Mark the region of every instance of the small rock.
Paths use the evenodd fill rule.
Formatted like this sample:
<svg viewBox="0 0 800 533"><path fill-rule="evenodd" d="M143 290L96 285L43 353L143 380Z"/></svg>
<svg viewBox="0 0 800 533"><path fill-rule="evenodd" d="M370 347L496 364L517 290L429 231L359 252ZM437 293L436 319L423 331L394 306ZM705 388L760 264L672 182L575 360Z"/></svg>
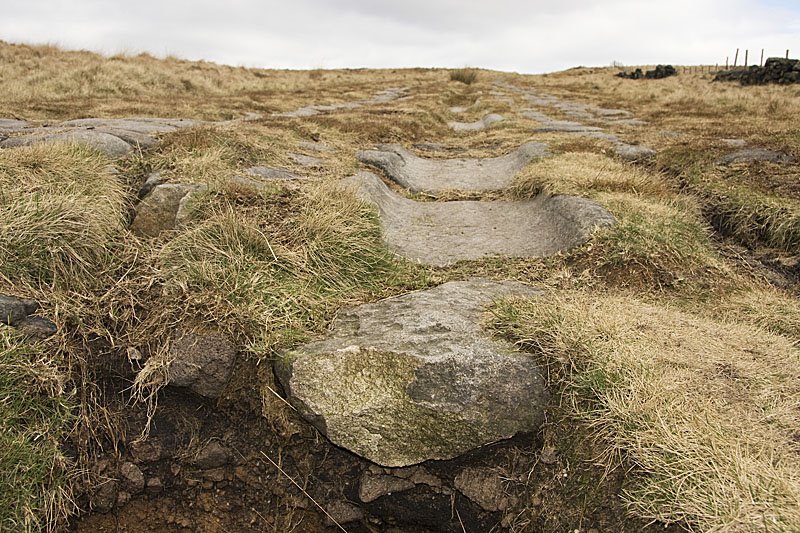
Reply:
<svg viewBox="0 0 800 533"><path fill-rule="evenodd" d="M223 467L206 470L202 473L203 477L208 480L214 482L220 482L224 480L226 476L225 468Z"/></svg>
<svg viewBox="0 0 800 533"><path fill-rule="evenodd" d="M210 469L217 468L227 465L230 459L230 454L229 450L216 441L211 441L199 451L196 457L195 456L194 464L200 468L205 469Z"/></svg>
<svg viewBox="0 0 800 533"><path fill-rule="evenodd" d="M149 174L146 179L139 191L137 195L139 199L142 199L148 195L155 187L164 183L164 179L161 172L154 172Z"/></svg>
<svg viewBox="0 0 800 533"><path fill-rule="evenodd" d="M364 512L361 508L354 504L346 501L335 501L328 505L326 509L328 516L326 518L326 524L329 526L333 526L337 524L346 524L362 520L365 517Z"/></svg>
<svg viewBox="0 0 800 533"><path fill-rule="evenodd" d="M454 486L465 496L485 510L490 512L503 511L508 508L509 500L502 485L502 481L497 472L487 468L466 468L455 477Z"/></svg>
<svg viewBox="0 0 800 533"><path fill-rule="evenodd" d="M290 153L289 158L294 162L301 166L313 168L322 166L322 160L316 157L304 155L302 154Z"/></svg>
<svg viewBox="0 0 800 533"><path fill-rule="evenodd" d="M30 316L18 323L17 327L21 334L29 338L41 340L48 338L57 333L57 325L48 319L40 317Z"/></svg>
<svg viewBox="0 0 800 533"><path fill-rule="evenodd" d="M117 482L113 480L107 480L95 487L91 496L91 504L92 508L102 513L107 513L113 509L117 501L117 490L118 492Z"/></svg>
<svg viewBox="0 0 800 533"><path fill-rule="evenodd" d="M134 220L131 225L131 231L139 236L156 237L162 232L178 228L188 220L187 203L197 194L207 189L206 185L178 183L167 183L155 186L151 192L143 199L137 208Z"/></svg>
<svg viewBox="0 0 800 533"><path fill-rule="evenodd" d="M129 446L131 454L136 461L142 463L150 463L155 462L161 459L163 447L161 441L156 437L150 437L144 441L134 441Z"/></svg>
<svg viewBox="0 0 800 533"><path fill-rule="evenodd" d="M131 498L131 494L127 492L123 491L119 491L117 495L116 504L119 508L120 507L126 504Z"/></svg>
<svg viewBox="0 0 800 533"><path fill-rule="evenodd" d="M147 479L145 487L147 492L151 494L157 494L163 491L163 486L160 477L152 477Z"/></svg>
<svg viewBox="0 0 800 533"><path fill-rule="evenodd" d="M414 483L408 480L388 475L375 475L368 471L365 471L360 481L359 490L359 497L362 502L367 503L371 502L385 495L414 488Z"/></svg>
<svg viewBox="0 0 800 533"><path fill-rule="evenodd" d="M137 494L143 491L145 486L145 479L143 473L135 463L127 462L120 467L120 473L125 486L131 494Z"/></svg>
<svg viewBox="0 0 800 533"><path fill-rule="evenodd" d="M170 357L172 361L169 370L170 384L174 386L187 387L203 397L216 398L221 394L230 376L236 352L235 348L228 338L220 334L208 333L186 333L179 336L172 345Z"/></svg>
<svg viewBox="0 0 800 533"><path fill-rule="evenodd" d="M16 325L37 310L38 306L37 301L0 294L0 323L12 326Z"/></svg>

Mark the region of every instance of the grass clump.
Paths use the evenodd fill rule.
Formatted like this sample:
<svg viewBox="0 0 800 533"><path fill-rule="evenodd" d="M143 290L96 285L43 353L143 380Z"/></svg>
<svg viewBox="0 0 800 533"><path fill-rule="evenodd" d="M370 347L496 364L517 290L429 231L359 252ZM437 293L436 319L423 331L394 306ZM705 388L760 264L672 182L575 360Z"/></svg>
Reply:
<svg viewBox="0 0 800 533"><path fill-rule="evenodd" d="M450 71L450 80L470 85L476 81L478 77L478 72L476 69L464 67L464 68L457 69Z"/></svg>
<svg viewBox="0 0 800 533"><path fill-rule="evenodd" d="M702 531L791 531L800 528L800 473L796 445L800 396L800 351L790 340L745 326L726 324L675 310L653 306L628 297L564 292L549 295L547 299L505 301L494 308L493 328L540 357L551 369L551 378L576 417L592 427L604 448L602 459L610 469L622 458L635 467L624 492L631 512L639 517L668 523L679 522Z"/></svg>
<svg viewBox="0 0 800 533"><path fill-rule="evenodd" d="M44 346L29 344L12 335L10 328L0 325L0 531L38 531L52 527L73 510L67 487L67 462L60 449L60 441L69 425L73 408L72 399L65 389L66 376L53 360L52 355Z"/></svg>
<svg viewBox="0 0 800 533"><path fill-rule="evenodd" d="M371 209L348 193L324 182L305 189L290 201L286 219L279 223L263 224L269 216L269 205L253 206L249 209L221 206L202 222L171 239L159 252L160 275L169 294L168 299L180 298L189 303L193 315L225 326L229 331L243 333L245 338L259 346L258 351L267 356L319 329L327 316L348 300L382 289L401 268L381 241L377 218Z"/></svg>
<svg viewBox="0 0 800 533"><path fill-rule="evenodd" d="M64 286L93 278L108 260L107 242L123 228L127 204L124 185L109 167L109 161L95 151L75 145L63 144L55 145L42 144L0 151L0 279L10 284L36 287L53 285Z"/></svg>

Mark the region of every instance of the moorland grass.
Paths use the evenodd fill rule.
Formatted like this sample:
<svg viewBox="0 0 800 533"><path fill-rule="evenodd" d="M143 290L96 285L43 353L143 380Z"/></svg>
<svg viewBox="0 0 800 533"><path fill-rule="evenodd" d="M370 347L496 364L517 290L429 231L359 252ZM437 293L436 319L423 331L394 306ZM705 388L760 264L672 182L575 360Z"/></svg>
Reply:
<svg viewBox="0 0 800 533"><path fill-rule="evenodd" d="M800 470L797 463L796 432L800 418L796 407L800 401L800 352L792 340L738 324L723 324L706 318L645 303L628 296L565 291L530 300L509 300L494 307L493 329L525 349L550 369L551 385L562 394L562 401L592 432L604 450L598 458L611 469L623 462L633 470L623 493L630 509L637 516L669 523L677 522L701 531L792 531L800 527Z"/></svg>

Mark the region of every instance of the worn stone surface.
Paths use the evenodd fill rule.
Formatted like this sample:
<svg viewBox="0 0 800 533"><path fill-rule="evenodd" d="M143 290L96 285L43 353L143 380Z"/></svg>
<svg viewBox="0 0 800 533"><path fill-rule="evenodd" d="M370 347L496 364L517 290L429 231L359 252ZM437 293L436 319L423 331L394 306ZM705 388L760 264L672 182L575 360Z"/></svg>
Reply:
<svg viewBox="0 0 800 533"><path fill-rule="evenodd" d="M359 521L363 519L365 515L364 511L358 506L346 501L339 500L332 502L326 506L327 515L326 525L333 526L336 524L344 525L350 523Z"/></svg>
<svg viewBox="0 0 800 533"><path fill-rule="evenodd" d="M304 167L315 168L322 166L323 162L320 158L296 153L287 154L291 160L297 164Z"/></svg>
<svg viewBox="0 0 800 533"><path fill-rule="evenodd" d="M34 300L5 295L0 294L0 322L7 325L14 326L25 319L36 311L38 307L38 303Z"/></svg>
<svg viewBox="0 0 800 533"><path fill-rule="evenodd" d="M502 115L492 113L487 115L476 121L472 122L448 122L448 126L455 131L476 131L485 129L496 123L505 120Z"/></svg>
<svg viewBox="0 0 800 533"><path fill-rule="evenodd" d="M533 159L545 156L548 152L545 144L533 142L527 142L512 152L499 157L484 159L465 158L447 159L433 159L419 157L398 145L379 145L376 150L361 151L358 155L359 160L383 170L389 178L412 191L438 192L449 190L478 191L490 191L503 190L511 185L515 176Z"/></svg>
<svg viewBox="0 0 800 533"><path fill-rule="evenodd" d="M17 329L21 334L34 339L45 339L57 333L57 325L50 320L42 317L34 316L29 316L16 324Z"/></svg>
<svg viewBox="0 0 800 533"><path fill-rule="evenodd" d="M543 378L533 359L514 351L511 346L492 339L480 328L484 307L497 298L509 295L538 295L536 290L518 283L476 280L450 283L340 312L327 338L301 346L276 360L276 372L292 405L336 444L379 464L393 467L408 466L432 459L450 459L475 448L524 432L536 431L542 419L546 396Z"/></svg>
<svg viewBox="0 0 800 533"><path fill-rule="evenodd" d="M131 225L131 231L140 236L153 237L157 236L164 231L175 229L185 222L187 216L186 207L193 195L201 192L207 188L202 184L166 183L155 186L152 190L137 206L135 216Z"/></svg>
<svg viewBox="0 0 800 533"><path fill-rule="evenodd" d="M762 161L778 163L788 163L792 162L796 159L788 154L760 148L744 148L730 153L718 159L717 163L723 165L728 165L741 162L747 162Z"/></svg>
<svg viewBox="0 0 800 533"><path fill-rule="evenodd" d="M203 396L216 399L222 392L230 376L236 353L235 347L226 336L216 333L185 333L178 336L170 349L169 385L186 387Z"/></svg>
<svg viewBox="0 0 800 533"><path fill-rule="evenodd" d="M246 172L250 175L273 180L294 180L299 179L299 176L286 170L277 168L262 166L255 166L247 169Z"/></svg>
<svg viewBox="0 0 800 533"><path fill-rule="evenodd" d="M115 135L93 130L76 130L42 135L41 134L12 137L0 142L0 147L7 148L29 145L39 143L45 143L68 142L85 145L97 150L113 158L123 157L133 151L133 147Z"/></svg>
<svg viewBox="0 0 800 533"><path fill-rule="evenodd" d="M133 463L129 462L124 462L120 468L120 474L126 490L131 494L137 494L143 491L145 486L145 480L144 475L139 467Z"/></svg>
<svg viewBox="0 0 800 533"><path fill-rule="evenodd" d="M588 126L577 122L555 119L543 113L536 111L528 110L521 113L524 117L540 122L541 126L534 129L535 132L545 133L550 132L592 132L601 131L601 128L594 126Z"/></svg>
<svg viewBox="0 0 800 533"><path fill-rule="evenodd" d="M572 248L587 241L595 227L613 224L615 219L608 211L591 200L569 196L540 196L532 200L487 202L469 201L435 202L417 202L400 196L388 188L377 175L362 172L343 181L343 186L354 188L360 197L376 206L380 215L383 237L391 249L405 258L431 265L447 265L462 260L470 260L493 256L518 257L544 257Z"/></svg>
<svg viewBox="0 0 800 533"><path fill-rule="evenodd" d="M395 88L386 89L378 92L372 98L351 102L347 102L319 105L313 105L305 106L293 111L277 114L277 116L296 118L301 118L313 116L343 109L354 109L366 106L387 103L405 96L409 89L404 87L400 88Z"/></svg>

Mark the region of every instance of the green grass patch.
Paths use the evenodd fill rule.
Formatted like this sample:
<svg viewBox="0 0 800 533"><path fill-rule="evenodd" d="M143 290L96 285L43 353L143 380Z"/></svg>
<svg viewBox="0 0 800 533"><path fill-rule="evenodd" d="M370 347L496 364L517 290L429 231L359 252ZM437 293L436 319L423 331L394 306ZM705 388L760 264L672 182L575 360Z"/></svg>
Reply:
<svg viewBox="0 0 800 533"><path fill-rule="evenodd" d="M68 463L60 450L60 441L71 426L72 399L64 387L65 379L63 372L54 361L53 355L44 346L29 344L13 336L9 328L0 325L0 531L37 531L52 527L72 511L67 480Z"/></svg>

